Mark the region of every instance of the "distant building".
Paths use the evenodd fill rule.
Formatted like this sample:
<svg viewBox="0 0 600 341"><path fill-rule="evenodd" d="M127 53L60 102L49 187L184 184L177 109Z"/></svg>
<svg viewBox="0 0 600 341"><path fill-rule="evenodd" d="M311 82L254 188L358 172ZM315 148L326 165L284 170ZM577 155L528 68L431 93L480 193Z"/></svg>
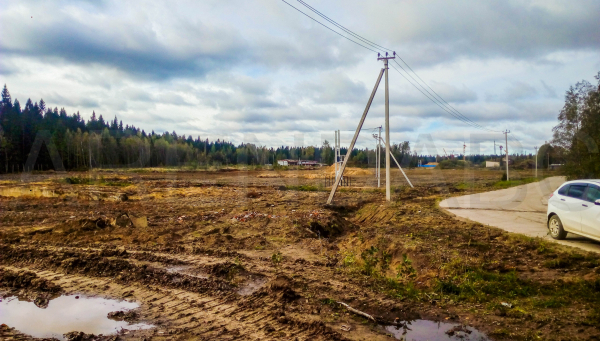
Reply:
<svg viewBox="0 0 600 341"><path fill-rule="evenodd" d="M492 161L486 161L486 168L499 168L500 166L500 162Z"/></svg>
<svg viewBox="0 0 600 341"><path fill-rule="evenodd" d="M288 159L285 159L281 160L277 160L278 165L283 166L294 166L298 165L303 166L314 166L312 167L323 166L319 162L310 160L300 160Z"/></svg>
<svg viewBox="0 0 600 341"><path fill-rule="evenodd" d="M420 168L432 169L438 166L438 163L436 162L430 162L424 165L422 164L420 164L417 166Z"/></svg>
<svg viewBox="0 0 600 341"><path fill-rule="evenodd" d="M549 167L550 170L555 170L559 169L564 165L562 164L551 164Z"/></svg>

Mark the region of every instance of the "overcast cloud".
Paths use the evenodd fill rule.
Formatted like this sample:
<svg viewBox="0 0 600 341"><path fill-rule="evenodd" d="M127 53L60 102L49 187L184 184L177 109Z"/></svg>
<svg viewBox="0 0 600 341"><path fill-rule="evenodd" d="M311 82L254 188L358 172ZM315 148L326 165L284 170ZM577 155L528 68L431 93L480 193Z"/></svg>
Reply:
<svg viewBox="0 0 600 341"><path fill-rule="evenodd" d="M39 101L42 97L50 107L65 107L69 113L78 111L87 119L93 111L109 120L116 116L125 123L160 132L176 130L178 134L226 139L239 143L251 137L252 142L270 146L302 143L315 145L333 137L333 130L343 130L342 137L348 143L362 113L382 65L375 54L327 30L279 0L229 1L68 1L8 0L0 2L0 83L6 83L14 99ZM396 51L433 90L427 88L430 96L440 95L455 109L478 124L495 131L509 129L526 152L550 139L567 87L583 79L591 81L600 69L600 3L596 0L565 1L551 0L508 1L401 1L315 0L306 2L343 25L374 42ZM463 141L481 141L481 150L488 153L503 136L472 128L441 109L410 84L416 80L389 69L392 142L415 141L424 134L431 134L437 146L452 150L462 148ZM384 87L380 87L364 127L375 127L383 124ZM366 131L358 143L368 147L375 142ZM297 0L287 2L309 13Z"/></svg>

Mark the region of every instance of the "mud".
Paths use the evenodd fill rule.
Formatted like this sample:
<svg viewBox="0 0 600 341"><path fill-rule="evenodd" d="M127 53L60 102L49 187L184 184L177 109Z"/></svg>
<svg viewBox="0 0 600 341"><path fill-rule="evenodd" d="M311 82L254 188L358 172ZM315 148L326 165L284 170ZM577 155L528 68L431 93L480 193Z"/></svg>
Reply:
<svg viewBox="0 0 600 341"><path fill-rule="evenodd" d="M50 310L56 297L91 297L136 303L134 314L118 307L102 313L102 319L115 323L144 323L155 327L115 334L120 340L387 340L398 333L396 321L412 321L406 334L419 341L434 337L416 333L422 329L448 340L486 335L490 340L587 339L600 335L594 322L599 260L591 255L574 255L571 250L515 237L507 233L473 223L455 220L438 209L435 203L448 196L487 190L502 174L487 171L469 175L454 170L436 174L421 170L407 172L416 189L402 187L402 180L395 180L394 203L385 203L383 193L372 187L374 179L357 171L353 183L360 187L346 188L336 195L334 206L323 205L329 193L324 190L301 190L302 184L319 188L321 173L247 171L150 173L110 172L112 186L90 181L63 180L85 178L86 174L34 174L29 183L3 182L0 199L0 291L8 296L25 297L35 309ZM0 328L1 337L28 340L36 335L9 324ZM67 337L74 340L107 339L99 331L76 330ZM559 288L571 290L568 302L556 301L550 292ZM377 317L377 324L335 303L341 301L360 311ZM37 187L44 188L33 195L22 189ZM507 301L514 307L509 309L500 304ZM464 187L465 177L473 181Z"/></svg>

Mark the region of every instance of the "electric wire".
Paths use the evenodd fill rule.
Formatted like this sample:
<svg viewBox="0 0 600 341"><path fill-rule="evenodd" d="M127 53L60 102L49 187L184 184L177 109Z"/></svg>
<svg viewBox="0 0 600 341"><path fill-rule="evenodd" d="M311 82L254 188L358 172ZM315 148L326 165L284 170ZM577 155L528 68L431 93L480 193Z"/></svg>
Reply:
<svg viewBox="0 0 600 341"><path fill-rule="evenodd" d="M307 14L303 12L299 9L284 0L281 0L285 3L299 12L303 14L312 20L326 28L331 31L348 40L360 46L373 52L378 52L374 50L345 36L322 23Z"/></svg>
<svg viewBox="0 0 600 341"><path fill-rule="evenodd" d="M396 54L396 55L406 66L419 80L415 79L409 72L405 70L408 76L409 76L422 88L426 91L434 98L438 98L446 104L443 105L450 108L453 112L462 117L466 120L474 123L476 127L493 132L498 132L493 130L488 129L478 124L467 117L461 113L447 102L416 73L400 56ZM367 39L348 29L314 8L302 0L296 0L306 7L337 27L341 29L374 48L383 50L392 51L391 49L384 47L373 42ZM421 83L428 87L434 94L432 94L426 89L421 85ZM394 60L398 66L402 68L402 67L398 62Z"/></svg>
<svg viewBox="0 0 600 341"><path fill-rule="evenodd" d="M393 65L389 63L389 67L390 66L395 70L412 85L427 98L443 110L455 118L468 125L474 128L480 128L475 126L470 122L463 119L452 112L450 111L439 103L439 101L434 101L429 95L422 91L419 87L415 86L409 78L408 78Z"/></svg>
<svg viewBox="0 0 600 341"><path fill-rule="evenodd" d="M422 83L426 85L432 92L431 92L421 85L418 80L413 77L403 66L394 59L391 60L397 64L401 69L419 85L419 87L429 94L434 100L438 102L449 110L455 113L454 117L461 119L462 117L461 121L465 122L469 122L470 125L476 128L493 132L500 132L493 130L489 129L475 122L464 115L453 107L440 96L425 82L411 69L409 65L405 62L396 54L410 70L420 79ZM438 97L441 101L437 99Z"/></svg>
<svg viewBox="0 0 600 341"><path fill-rule="evenodd" d="M468 118L459 111L453 107L428 85L399 55L395 54L403 63L419 80L416 79L396 61L392 59L408 76L412 78L417 85L412 82L397 69L391 65L395 70L399 73L414 87L426 97L435 104L450 115L471 127L492 132L499 132L484 127ZM379 52L372 49L384 50L391 51L392 50L377 44L363 37L348 29L301 0L296 0L301 4L327 21L363 43L370 46L370 48L338 32L302 11L284 0L283 2L322 26L342 37L372 52ZM421 83L425 84L431 91L430 93Z"/></svg>
<svg viewBox="0 0 600 341"><path fill-rule="evenodd" d="M305 2L301 0L296 0L306 7L329 22L351 35L365 43L373 47L373 48L386 50L392 52L392 50L384 47L373 42L361 36L341 25L319 11L309 5Z"/></svg>

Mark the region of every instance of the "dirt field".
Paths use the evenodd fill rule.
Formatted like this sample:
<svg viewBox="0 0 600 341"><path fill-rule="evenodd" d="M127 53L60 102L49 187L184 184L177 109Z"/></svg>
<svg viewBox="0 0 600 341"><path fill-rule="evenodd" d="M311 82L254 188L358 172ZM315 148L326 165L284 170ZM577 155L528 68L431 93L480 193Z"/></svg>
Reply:
<svg viewBox="0 0 600 341"><path fill-rule="evenodd" d="M458 339L478 330L493 340L577 340L600 339L600 258L596 255L452 218L436 207L439 201L449 196L484 191L519 183L498 183L501 171L413 170L407 172L416 188L407 188L398 170L393 171L394 202L386 203L369 170L355 170L351 187L343 187L331 207L324 204L329 193L323 186L327 171L245 171L197 172L153 171L108 171L62 174L45 173L1 178L0 187L0 292L4 297L17 296L43 302L62 294L77 294L130 300L140 304L132 321L153 324L155 328L92 338L83 334L69 338L75 340L390 340L390 329L384 326L406 327L405 322L420 319L458 324L447 336ZM0 325L0 339L12 340L31 339L10 326ZM529 177L531 172L514 173L515 178ZM356 312L372 315L372 320Z"/></svg>

